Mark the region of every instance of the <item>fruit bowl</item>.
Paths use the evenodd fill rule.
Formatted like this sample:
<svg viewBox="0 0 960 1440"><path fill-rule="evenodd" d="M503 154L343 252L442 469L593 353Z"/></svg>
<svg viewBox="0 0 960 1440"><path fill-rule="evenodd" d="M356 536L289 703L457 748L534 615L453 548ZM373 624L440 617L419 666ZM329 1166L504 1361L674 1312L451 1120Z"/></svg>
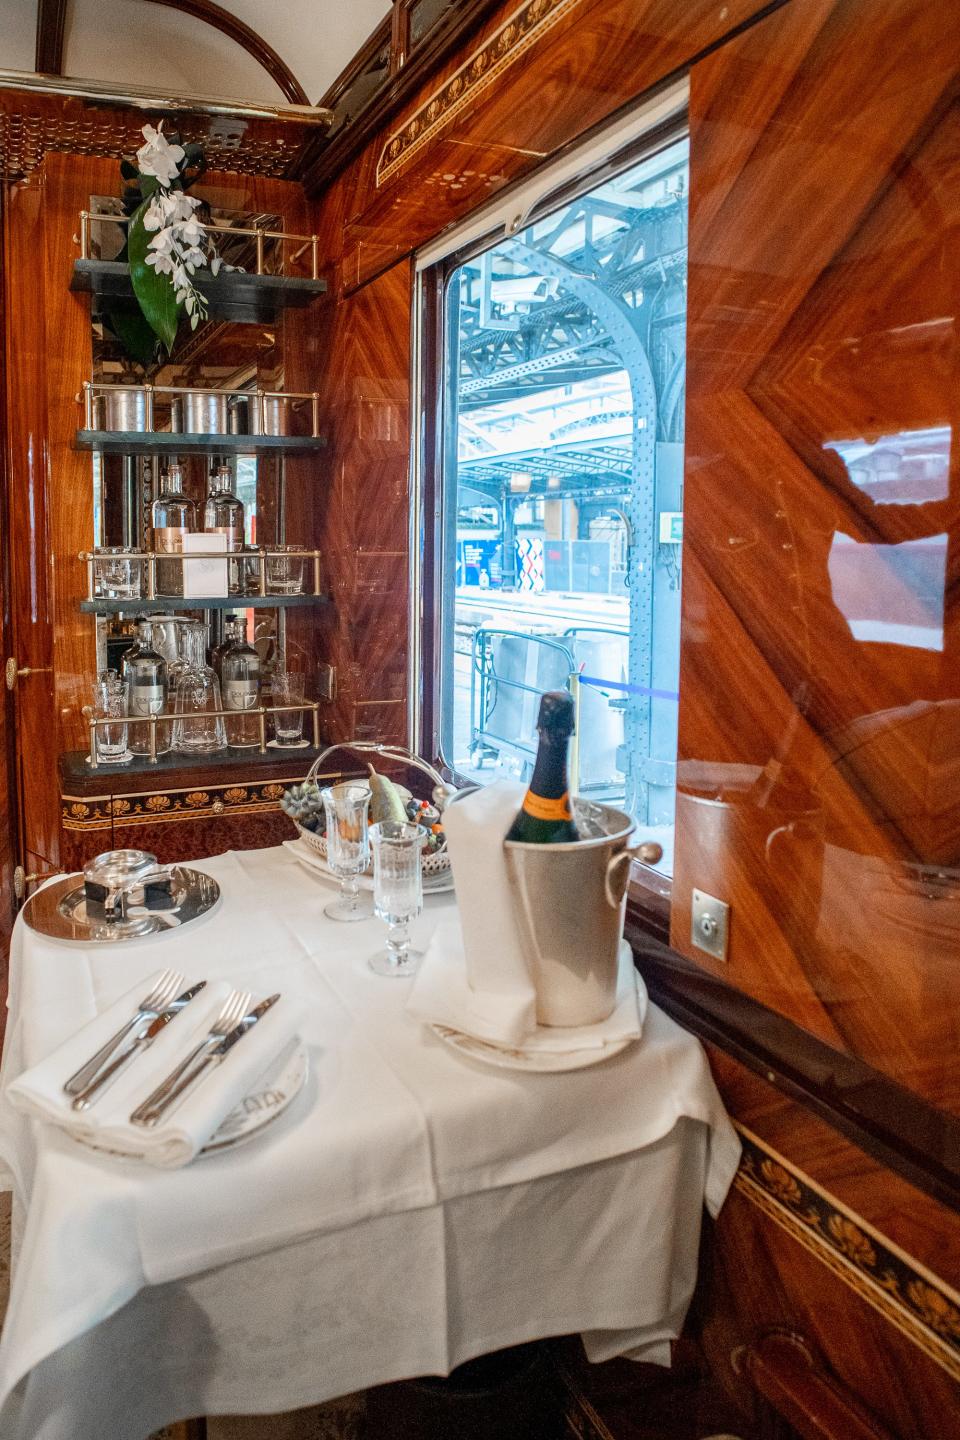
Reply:
<svg viewBox="0 0 960 1440"><path fill-rule="evenodd" d="M363 741L330 746L315 761L303 783L289 787L281 800L281 808L293 821L300 837L320 858L327 860L327 850L323 806L316 777L323 762L332 751L339 748L353 749L366 754L374 753L423 771L434 782L433 801L442 800L455 792L428 763L399 748ZM414 798L406 788L375 772L369 765L371 775L371 822L389 818L404 818L407 822L422 825L429 838L421 854L421 868L424 875L439 875L449 871L450 863L442 828L440 805Z"/></svg>

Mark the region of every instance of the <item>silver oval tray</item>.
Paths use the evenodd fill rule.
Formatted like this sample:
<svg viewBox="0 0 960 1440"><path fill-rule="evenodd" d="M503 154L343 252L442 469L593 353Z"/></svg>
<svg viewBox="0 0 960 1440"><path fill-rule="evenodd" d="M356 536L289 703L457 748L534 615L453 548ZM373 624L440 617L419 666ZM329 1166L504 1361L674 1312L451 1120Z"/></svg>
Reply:
<svg viewBox="0 0 960 1440"><path fill-rule="evenodd" d="M152 905L130 905L125 919L108 922L104 917L102 907L86 900L82 875L69 875L49 884L30 897L23 910L24 923L37 933L56 940L84 944L124 942L177 930L209 912L220 900L220 887L213 878L201 871L175 865L171 870L173 881L171 896L162 897Z"/></svg>

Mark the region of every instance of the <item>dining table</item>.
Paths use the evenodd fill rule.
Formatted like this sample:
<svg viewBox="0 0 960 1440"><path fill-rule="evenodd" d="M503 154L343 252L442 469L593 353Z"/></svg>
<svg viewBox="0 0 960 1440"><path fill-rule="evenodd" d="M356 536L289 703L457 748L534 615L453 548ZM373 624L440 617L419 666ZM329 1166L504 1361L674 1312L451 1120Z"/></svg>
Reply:
<svg viewBox="0 0 960 1440"><path fill-rule="evenodd" d="M736 1172L740 1150L699 1043L652 1003L646 1005L641 1038L598 1064L547 1074L516 1061L488 1064L406 1010L411 980L375 975L367 962L384 938L378 919L338 924L322 914L332 883L284 845L191 862L218 882L221 898L205 917L160 935L105 944L69 944L37 934L19 917L12 937L8 1019L0 1079L0 1183L14 1192L11 1296L0 1343L0 1435L9 1440L141 1440L162 1426L197 1415L280 1413L393 1380L448 1372L473 1357L539 1338L578 1333L592 1361L621 1356L667 1364L694 1291L703 1208L716 1215ZM258 996L274 992L298 997L305 1080L289 1104L252 1137L171 1170L92 1150L55 1126L13 1108L8 1087L136 983L170 965L191 981L224 979ZM427 893L412 936L422 946L457 909L453 892Z"/></svg>

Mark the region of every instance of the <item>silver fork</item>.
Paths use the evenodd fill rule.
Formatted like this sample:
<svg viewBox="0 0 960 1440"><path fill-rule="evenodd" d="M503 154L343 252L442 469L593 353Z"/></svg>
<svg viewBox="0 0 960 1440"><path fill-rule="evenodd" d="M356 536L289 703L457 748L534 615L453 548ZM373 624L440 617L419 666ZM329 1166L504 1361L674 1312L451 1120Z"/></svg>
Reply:
<svg viewBox="0 0 960 1440"><path fill-rule="evenodd" d="M167 970L162 973L154 987L140 1003L134 1016L82 1066L63 1084L63 1092L74 1097L92 1082L101 1068L108 1062L115 1051L132 1031L144 1023L152 1022L175 996L184 979L183 973Z"/></svg>
<svg viewBox="0 0 960 1440"><path fill-rule="evenodd" d="M150 1118L181 1079L200 1057L219 1044L234 1027L242 1020L250 1005L252 993L233 991L227 999L207 1035L130 1115L130 1121L135 1124L150 1124Z"/></svg>

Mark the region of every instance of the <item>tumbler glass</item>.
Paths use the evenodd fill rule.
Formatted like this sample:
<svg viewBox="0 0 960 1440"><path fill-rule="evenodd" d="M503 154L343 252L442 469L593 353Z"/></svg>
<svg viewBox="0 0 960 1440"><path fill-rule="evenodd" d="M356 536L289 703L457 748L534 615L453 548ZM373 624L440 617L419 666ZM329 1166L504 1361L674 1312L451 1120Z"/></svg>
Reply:
<svg viewBox="0 0 960 1440"><path fill-rule="evenodd" d="M410 949L409 926L422 909L421 852L427 834L421 826L386 820L370 827L374 875L374 907L376 915L388 924L387 947L370 957L369 966L380 976L405 977L415 974L423 954Z"/></svg>
<svg viewBox="0 0 960 1440"><path fill-rule="evenodd" d="M125 599L141 598L142 588L142 566L133 547L102 547L95 552L95 566L98 594L104 598Z"/></svg>
<svg viewBox="0 0 960 1440"><path fill-rule="evenodd" d="M178 680L175 698L172 747L176 751L186 753L212 753L226 748L226 736L224 718L210 713L222 709L219 683L213 671L205 667L201 670L190 670L183 673Z"/></svg>
<svg viewBox="0 0 960 1440"><path fill-rule="evenodd" d="M368 898L360 894L359 877L369 864L368 814L371 792L367 785L354 782L343 782L321 791L326 822L327 861L331 871L340 878L340 892L337 898L326 905L323 914L334 920L352 922L369 918L373 912Z"/></svg>
<svg viewBox="0 0 960 1440"><path fill-rule="evenodd" d="M125 763L133 758L128 746L128 700L127 687L113 671L102 672L94 687L92 714L95 719L110 722L96 727L95 734L96 756L98 763L115 764Z"/></svg>
<svg viewBox="0 0 960 1440"><path fill-rule="evenodd" d="M303 674L284 671L275 671L272 678L272 702L277 709L273 717L276 746L300 746L302 742L304 713L302 709L280 709L286 704L299 705L304 701L305 679Z"/></svg>
<svg viewBox="0 0 960 1440"><path fill-rule="evenodd" d="M266 581L268 593L282 595L299 594L303 592L304 557L299 547L288 545L278 545L271 548L271 552L266 557Z"/></svg>

